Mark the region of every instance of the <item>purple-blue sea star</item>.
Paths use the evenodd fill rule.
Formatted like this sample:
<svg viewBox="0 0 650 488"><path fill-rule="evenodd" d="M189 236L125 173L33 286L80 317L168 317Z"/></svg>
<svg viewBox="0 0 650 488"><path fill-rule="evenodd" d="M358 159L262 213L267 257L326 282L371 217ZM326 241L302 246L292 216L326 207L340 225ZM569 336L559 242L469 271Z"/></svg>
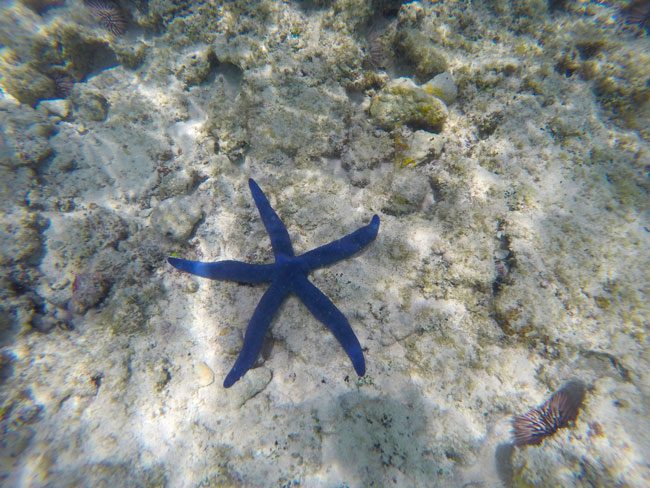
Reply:
<svg viewBox="0 0 650 488"><path fill-rule="evenodd" d="M293 292L316 318L329 328L349 356L357 374L363 377L366 368L362 348L347 319L328 297L309 281L307 276L311 271L350 257L365 247L377 237L380 221L377 215L373 216L370 223L350 234L298 256L294 253L287 229L256 182L251 178L248 185L270 239L275 260L274 264L253 264L230 260L214 262L198 262L169 257L168 262L177 269L202 277L219 280L226 280L250 284L271 283L260 300L247 327L242 348L234 365L224 380L223 387L228 388L236 382L253 366L261 351L264 338L274 316L286 297Z"/></svg>

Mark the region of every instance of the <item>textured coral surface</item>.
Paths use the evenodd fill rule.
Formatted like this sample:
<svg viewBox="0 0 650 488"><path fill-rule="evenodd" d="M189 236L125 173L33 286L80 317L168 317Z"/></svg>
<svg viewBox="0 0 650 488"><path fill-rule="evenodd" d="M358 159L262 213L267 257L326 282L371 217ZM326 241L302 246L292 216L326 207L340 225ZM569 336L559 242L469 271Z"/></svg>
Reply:
<svg viewBox="0 0 650 488"><path fill-rule="evenodd" d="M650 42L644 27L621 14L632 2L515 0L420 2L353 0L273 1L126 1L23 1L2 3L0 23L0 484L8 486L244 486L248 487L645 486L650 448L648 330L650 111ZM164 261L168 255L200 260L270 261L271 247L246 187L249 176L259 182L287 226L297 253L309 250L366 224L376 212L382 221L378 239L361 254L310 276L347 316L364 349L368 373L359 379L333 336L294 298L288 300L273 324L257 366L228 391L220 386L241 346L246 323L265 288L210 281L177 272ZM587 387L576 419L535 445L513 446L511 418L525 414L573 379Z"/></svg>

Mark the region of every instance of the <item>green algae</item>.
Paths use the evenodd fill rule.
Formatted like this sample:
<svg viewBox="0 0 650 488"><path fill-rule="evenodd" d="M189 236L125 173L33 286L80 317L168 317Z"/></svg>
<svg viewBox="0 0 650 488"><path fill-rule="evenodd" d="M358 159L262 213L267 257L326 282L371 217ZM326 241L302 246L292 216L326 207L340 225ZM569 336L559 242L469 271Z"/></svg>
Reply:
<svg viewBox="0 0 650 488"><path fill-rule="evenodd" d="M447 108L444 102L413 83L410 79L400 78L388 84L373 97L370 107L370 114L376 124L385 129L391 130L403 125L416 129L423 129L435 132L441 131L448 114Z"/></svg>

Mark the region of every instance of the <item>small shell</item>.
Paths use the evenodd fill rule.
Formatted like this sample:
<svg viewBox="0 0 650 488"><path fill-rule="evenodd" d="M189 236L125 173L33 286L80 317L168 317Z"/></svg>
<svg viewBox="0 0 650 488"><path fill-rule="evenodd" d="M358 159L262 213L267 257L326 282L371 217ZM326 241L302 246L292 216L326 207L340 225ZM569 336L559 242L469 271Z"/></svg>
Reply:
<svg viewBox="0 0 650 488"><path fill-rule="evenodd" d="M214 373L210 367L204 362L199 362L195 367L195 371L196 377L199 387L205 387L211 385L214 381Z"/></svg>

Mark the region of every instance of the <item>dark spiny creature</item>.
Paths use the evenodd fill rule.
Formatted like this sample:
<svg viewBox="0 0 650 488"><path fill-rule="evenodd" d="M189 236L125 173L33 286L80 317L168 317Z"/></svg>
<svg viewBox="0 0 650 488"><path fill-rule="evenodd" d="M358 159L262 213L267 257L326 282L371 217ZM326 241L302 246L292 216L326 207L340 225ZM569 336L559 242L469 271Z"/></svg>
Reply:
<svg viewBox="0 0 650 488"><path fill-rule="evenodd" d="M57 97L62 98L68 98L72 92L74 86L75 80L69 75L65 73L54 73L51 77L54 82L55 86L55 93Z"/></svg>
<svg viewBox="0 0 650 488"><path fill-rule="evenodd" d="M126 20L122 10L115 2L108 0L84 0L84 4L90 9L94 16L98 19L102 26L115 35L120 35L124 33L126 29Z"/></svg>
<svg viewBox="0 0 650 488"><path fill-rule="evenodd" d="M368 59L370 64L373 69L387 68L389 62L386 50L383 43L382 36L382 31L378 30L372 30L368 35L368 53L369 57Z"/></svg>
<svg viewBox="0 0 650 488"><path fill-rule="evenodd" d="M553 394L545 403L538 407L532 409L523 415L515 416L512 422L514 442L515 446L532 445L538 445L547 437L552 435L560 428L566 427L577 418L578 412L584 399L585 389L584 384L578 381L572 381Z"/></svg>

